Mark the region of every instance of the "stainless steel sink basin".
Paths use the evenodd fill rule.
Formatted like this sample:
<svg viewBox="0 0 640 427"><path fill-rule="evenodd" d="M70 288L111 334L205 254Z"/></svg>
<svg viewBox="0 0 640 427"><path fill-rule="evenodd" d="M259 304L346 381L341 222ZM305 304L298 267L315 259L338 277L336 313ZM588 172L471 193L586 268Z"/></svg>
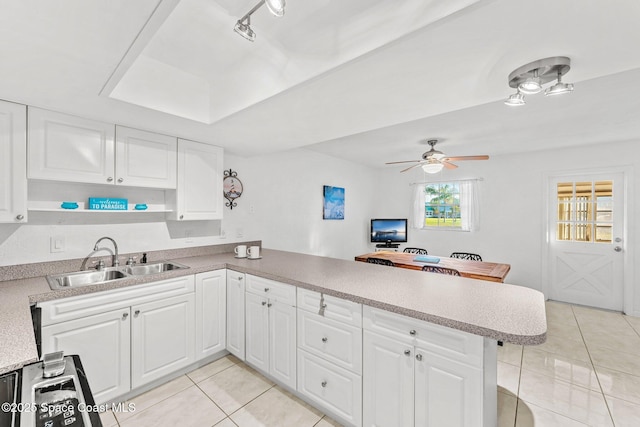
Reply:
<svg viewBox="0 0 640 427"><path fill-rule="evenodd" d="M188 269L189 267L178 263L165 261L147 264L141 264L132 266L112 267L99 270L92 270L75 272L52 275L46 277L51 289L55 290L99 284L132 277L133 276L141 276L166 272L175 270Z"/></svg>
<svg viewBox="0 0 640 427"><path fill-rule="evenodd" d="M60 274L47 276L47 281L52 289L63 289L71 287L77 287L97 284L125 278L131 276L122 268L113 267L100 270L84 271Z"/></svg>
<svg viewBox="0 0 640 427"><path fill-rule="evenodd" d="M174 262L163 261L159 262L147 264L142 264L131 266L126 267L126 272L131 275L135 276L144 275L155 274L170 271L183 269L187 269L190 267Z"/></svg>

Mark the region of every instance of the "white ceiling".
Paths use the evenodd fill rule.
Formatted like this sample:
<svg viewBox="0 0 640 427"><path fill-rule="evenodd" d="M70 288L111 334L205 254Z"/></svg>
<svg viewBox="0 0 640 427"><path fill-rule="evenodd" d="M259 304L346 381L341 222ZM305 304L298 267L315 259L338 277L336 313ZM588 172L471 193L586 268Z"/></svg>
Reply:
<svg viewBox="0 0 640 427"><path fill-rule="evenodd" d="M395 0L288 0L284 18L272 17L264 6L252 16L251 25L258 38L250 43L232 31L235 22L256 4L258 0L112 0L105 2L78 0L5 0L0 15L0 98L216 144L237 155L253 155L303 147L381 168L386 161L416 159L428 148L422 143L429 138L442 139L441 150L450 155L499 154L622 140L640 140L640 25L640 2L629 0L606 2L599 0ZM507 84L508 73L524 64L547 56L570 56L573 67L563 80L576 84L571 95L545 98L542 94L527 97L527 106L509 108L501 103L512 91Z"/></svg>

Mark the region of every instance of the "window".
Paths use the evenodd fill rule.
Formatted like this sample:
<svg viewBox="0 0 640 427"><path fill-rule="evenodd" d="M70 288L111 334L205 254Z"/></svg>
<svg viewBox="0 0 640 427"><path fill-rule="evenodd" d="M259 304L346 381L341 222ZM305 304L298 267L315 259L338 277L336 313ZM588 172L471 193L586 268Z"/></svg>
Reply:
<svg viewBox="0 0 640 427"><path fill-rule="evenodd" d="M612 181L597 181L593 182L563 182L557 184L557 240L604 243L611 243L612 239L611 235L613 212L612 193L613 185Z"/></svg>
<svg viewBox="0 0 640 427"><path fill-rule="evenodd" d="M414 195L414 215L412 219L412 227L424 229L443 229L469 231L475 229L477 225L477 213L476 180L426 183L416 184Z"/></svg>

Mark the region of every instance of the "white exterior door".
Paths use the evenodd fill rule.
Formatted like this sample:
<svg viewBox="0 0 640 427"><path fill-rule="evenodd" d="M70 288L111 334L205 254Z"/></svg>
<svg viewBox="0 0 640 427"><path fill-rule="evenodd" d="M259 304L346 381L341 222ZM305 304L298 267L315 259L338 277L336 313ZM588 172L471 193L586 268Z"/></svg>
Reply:
<svg viewBox="0 0 640 427"><path fill-rule="evenodd" d="M552 176L549 181L548 244L547 276L549 299L619 311L623 311L623 303L625 272L625 194L624 173L619 172L569 176Z"/></svg>

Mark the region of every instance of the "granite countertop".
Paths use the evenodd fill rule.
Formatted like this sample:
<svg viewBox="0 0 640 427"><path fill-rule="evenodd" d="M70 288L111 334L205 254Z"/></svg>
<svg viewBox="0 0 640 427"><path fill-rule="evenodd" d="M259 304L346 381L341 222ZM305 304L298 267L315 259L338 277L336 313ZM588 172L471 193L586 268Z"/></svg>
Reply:
<svg viewBox="0 0 640 427"><path fill-rule="evenodd" d="M263 249L262 259L236 259L232 253L175 258L170 260L186 265L190 268L103 284L55 291L51 290L44 276L0 282L0 373L12 370L37 360L37 354L29 306L39 302L123 287L224 268L264 277L445 326L509 343L529 345L542 344L546 339L546 321L544 297L542 293L525 287L445 275L427 274L423 272L345 260L282 251Z"/></svg>

